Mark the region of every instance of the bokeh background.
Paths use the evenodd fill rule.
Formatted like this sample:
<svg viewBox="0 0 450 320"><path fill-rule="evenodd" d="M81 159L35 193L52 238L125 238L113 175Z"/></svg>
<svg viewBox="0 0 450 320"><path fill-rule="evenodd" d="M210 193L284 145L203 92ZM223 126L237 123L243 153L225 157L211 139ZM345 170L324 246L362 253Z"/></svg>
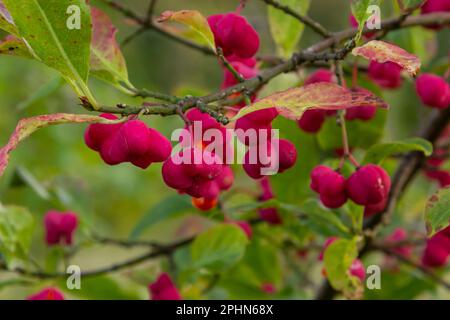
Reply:
<svg viewBox="0 0 450 320"><path fill-rule="evenodd" d="M42 217L48 209L71 210L77 212L83 220L76 239L86 247L70 260L85 269L111 264L138 254L140 249L124 249L86 242L91 232L115 238L127 238L141 220L150 214L157 204L174 195L175 191L165 186L160 175L161 164L153 165L145 171L127 164L112 167L104 164L96 153L87 148L83 141L84 125L66 125L47 128L39 131L22 143L13 154L5 175L0 181L0 201L4 204L14 204L26 207L33 213L37 225L33 238L32 258L43 264L51 263L52 251L46 248L43 239ZM147 31L123 48L131 80L136 87L177 94L204 94L218 90L222 79L222 70L215 59L175 43L152 31ZM38 62L7 56L0 56L0 145L5 144L19 119L29 116L59 112L85 113L70 88L62 82L56 73ZM277 120L282 133L297 143L299 155L297 166L281 178L274 179L275 193L284 201L295 204L303 201L310 195L307 178L312 167L329 156L329 151L323 150L315 137L301 133L294 122ZM66 292L69 297L85 299L94 298L119 299L148 298L146 286L167 263L156 261L138 266L134 271L83 280L83 291ZM377 92L391 104L385 129L378 127L373 128L385 140L399 139L412 136L428 112L413 94L413 83L409 78L399 91L385 93ZM389 36L400 45L417 53L424 59L425 69L439 70L447 58L450 46L448 29L435 34L420 28L396 32ZM209 223L192 207L181 217L164 221L142 231L141 238L168 242L197 233ZM425 200L437 187L420 176L401 203L394 224L412 224L415 229L423 232L424 226L422 217ZM331 30L340 30L348 27L349 0L313 0L309 14ZM165 10L196 9L207 15L235 10L238 4L236 0L217 1L205 0L164 0L157 3L156 14ZM309 298L313 292L307 281L320 283L320 267L312 273L312 279L304 279L287 271L272 280L283 290L276 298ZM250 0L243 13L259 31L262 40L261 55L274 55L275 49L268 26L266 8L261 1ZM15 280L15 276L0 271L0 299L21 299L45 285L59 284L53 281L19 281L15 286L1 286L6 282ZM93 78L89 83L98 100L105 104L126 103L135 104L140 102ZM239 297L270 298L249 285L229 280L228 287L237 290L222 289L212 293L212 297ZM119 29L118 40L123 39L138 28L120 14L94 0L90 2L106 11ZM168 136L183 123L176 117L150 117L145 121ZM412 285L407 289L368 297L374 298L397 297L450 297L441 290L429 291L418 296L411 293L418 287ZM264 89L265 93L293 85L300 80L294 75L285 75ZM256 184L244 175L240 166L235 166L237 188L256 190ZM120 1L138 13L146 12L147 0ZM307 27L298 48L303 48L319 40ZM244 192L236 192L231 201L233 205L255 200ZM394 14L393 1L385 1L383 19ZM410 270L401 278L395 278L398 283L422 277ZM194 286L184 289L187 296L196 297L199 289ZM280 257L279 269L284 270L289 262ZM317 264L314 255L306 264ZM300 70L300 78L312 70ZM270 227L261 226L263 234ZM425 279L419 279L423 285L428 285ZM272 232L276 237L281 231L276 230Z"/></svg>

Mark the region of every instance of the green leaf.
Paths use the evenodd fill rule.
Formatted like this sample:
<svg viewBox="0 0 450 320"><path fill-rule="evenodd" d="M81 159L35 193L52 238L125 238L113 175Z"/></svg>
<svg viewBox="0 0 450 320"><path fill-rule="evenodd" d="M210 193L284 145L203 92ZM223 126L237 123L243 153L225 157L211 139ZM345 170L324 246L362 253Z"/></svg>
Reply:
<svg viewBox="0 0 450 320"><path fill-rule="evenodd" d="M55 113L57 114L43 115L21 119L17 125L7 144L2 148L0 148L0 177L2 176L8 163L10 154L17 146L23 140L39 129L52 125L56 125L68 123L117 123L117 121L110 121L98 116L77 114Z"/></svg>
<svg viewBox="0 0 450 320"><path fill-rule="evenodd" d="M207 19L199 12L195 10L182 10L180 11L166 11L161 14L157 21L160 22L172 21L180 23L190 28L201 37L214 52L216 51L214 36L212 31L209 26Z"/></svg>
<svg viewBox="0 0 450 320"><path fill-rule="evenodd" d="M433 196L431 196L427 203L425 211L425 216L428 236L430 237L441 230L444 229L450 225L450 187L446 187L437 191Z"/></svg>
<svg viewBox="0 0 450 320"><path fill-rule="evenodd" d="M317 201L313 200L308 200L301 206L301 210L305 213L307 217L304 222L309 228L322 235L326 237L335 236L344 237L348 237L350 233L349 229L340 219L335 213L328 209L321 207Z"/></svg>
<svg viewBox="0 0 450 320"><path fill-rule="evenodd" d="M279 137L289 139L298 148L298 152L302 154L302 160L296 162L295 166L290 169L285 174L278 174L270 177L270 181L272 185L276 198L280 201L288 203L297 204L304 202L311 193L309 186L310 178L310 173L315 166L321 161L320 156L320 149L316 141L315 136L299 130L297 123L279 116L273 124L274 128L281 128Z"/></svg>
<svg viewBox="0 0 450 320"><path fill-rule="evenodd" d="M262 290L262 285L269 283L275 286L280 285L284 276L282 262L279 253L275 244L271 243L260 238L253 238L249 245L242 260L228 272L224 273L221 277L220 286L226 289L229 295L228 299L265 299L271 296Z"/></svg>
<svg viewBox="0 0 450 320"><path fill-rule="evenodd" d="M26 58L33 58L33 57L26 45L23 41L15 36L11 35L8 35L7 37L0 41L0 54L4 55L8 55L21 57Z"/></svg>
<svg viewBox="0 0 450 320"><path fill-rule="evenodd" d="M350 218L352 223L353 229L353 230L357 231L361 231L363 227L364 211L364 207L356 204L352 201L348 201L346 205L345 206L345 210L347 214Z"/></svg>
<svg viewBox="0 0 450 320"><path fill-rule="evenodd" d="M67 293L90 300L135 300L142 299L139 294L135 291L129 289L130 283L126 286L121 283L117 280L110 276L98 276L94 277L83 278L81 282L81 290L68 290L65 281L61 283L59 287L67 292Z"/></svg>
<svg viewBox="0 0 450 320"><path fill-rule="evenodd" d="M369 121L360 121L358 120L346 122L350 147L359 147L365 149L378 142L382 137L387 116L387 112L383 112L383 110L378 110L376 116ZM321 148L325 150L332 150L342 147L342 143L341 128L337 123L335 118L328 117L317 135L318 142Z"/></svg>
<svg viewBox="0 0 450 320"><path fill-rule="evenodd" d="M186 196L180 195L174 195L164 199L149 210L134 227L130 235L130 239L135 239L139 237L143 232L152 226L162 221L174 218L187 213L193 209L190 198Z"/></svg>
<svg viewBox="0 0 450 320"><path fill-rule="evenodd" d="M305 25L297 19L286 14L280 10L271 6L268 6L268 17L271 34L277 46L280 55L286 58L291 56L300 40L304 30ZM300 15L307 15L311 0L279 0L280 4L288 6L297 10Z"/></svg>
<svg viewBox="0 0 450 320"><path fill-rule="evenodd" d="M17 259L27 260L27 256L30 248L34 226L34 221L33 217L28 210L22 207L12 206L8 206L4 207L0 207L0 252L5 258L8 265Z"/></svg>
<svg viewBox="0 0 450 320"><path fill-rule="evenodd" d="M328 279L333 288L344 293L346 295L350 295L358 289L356 286L355 277L350 275L349 270L353 262L357 258L358 252L356 242L356 240L352 240L338 239L328 246L324 254L324 264Z"/></svg>
<svg viewBox="0 0 450 320"><path fill-rule="evenodd" d="M211 228L197 237L192 244L191 249L191 254L193 265L197 268L204 268L214 273L222 271L230 267L239 261L244 254L248 239L244 232L237 226L229 224L222 224Z"/></svg>
<svg viewBox="0 0 450 320"><path fill-rule="evenodd" d="M116 36L117 30L112 23L109 17L99 9L92 7L91 9L92 23L93 27L92 28L91 59L90 61L91 73L100 79L115 86L123 91L128 92L122 84L129 88L133 88L133 87L129 80L127 66L119 45L116 40Z"/></svg>
<svg viewBox="0 0 450 320"><path fill-rule="evenodd" d="M365 106L370 105L383 108L388 108L388 105L381 99L368 91L356 91L345 88L333 83L328 83L322 82L299 87L291 88L287 90L275 93L259 100L247 107L240 109L239 113L231 120L235 121L246 115L259 110L276 107L280 114L286 118L296 120L300 119L304 112L309 109L336 110L341 110L357 106Z"/></svg>
<svg viewBox="0 0 450 320"><path fill-rule="evenodd" d="M393 142L387 143L382 143L374 145L369 149L367 151L363 163L369 163L378 164L382 162L386 157L393 155L401 154L413 151L418 151L423 152L425 156L430 156L433 152L433 145L428 141L424 139L420 138L412 138Z"/></svg>
<svg viewBox="0 0 450 320"><path fill-rule="evenodd" d="M21 37L32 47L35 58L61 73L80 97L86 97L96 107L96 103L86 84L88 78L90 53L91 33L91 27L90 10L84 0L2 0L12 17ZM78 8L80 15L80 28L73 26L69 27L69 23L73 17L77 18L77 12L68 15L68 8Z"/></svg>
<svg viewBox="0 0 450 320"><path fill-rule="evenodd" d="M359 24L358 32L357 37L357 43L361 37L363 31L366 23L368 19L369 19L371 14L368 10L369 6L373 5L377 5L379 6L381 2L381 0L353 0L351 4L351 7L352 13L355 18Z"/></svg>

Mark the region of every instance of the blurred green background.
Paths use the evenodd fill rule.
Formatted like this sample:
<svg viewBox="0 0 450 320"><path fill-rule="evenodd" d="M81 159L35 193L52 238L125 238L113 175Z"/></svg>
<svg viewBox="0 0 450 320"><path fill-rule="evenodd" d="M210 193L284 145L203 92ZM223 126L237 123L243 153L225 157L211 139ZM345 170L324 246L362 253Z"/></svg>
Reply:
<svg viewBox="0 0 450 320"><path fill-rule="evenodd" d="M26 207L33 213L37 222L32 251L34 260L43 261L48 259L49 252L43 242L42 217L48 209L73 210L82 217L83 225L76 237L83 239L90 230L115 238L127 238L137 222L159 202L176 193L164 185L160 174L161 164L155 164L145 171L127 164L112 167L103 164L97 153L87 148L83 141L84 125L64 125L42 129L22 143L13 154L5 175L0 181L0 200L2 204L14 204ZM222 70L215 59L175 43L149 30L122 49L127 62L131 81L136 87L177 94L191 92L202 94L218 90L222 79ZM0 145L5 144L19 119L29 116L59 112L85 113L70 88L59 81L57 73L36 62L7 56L0 56ZM286 120L277 120L282 133L297 143L299 154L297 167L283 177L273 179L277 196L289 203L299 203L310 195L307 180L311 167L330 156L330 152L322 150L314 137L301 133L294 123ZM421 105L413 94L413 82L408 79L399 91L382 93L392 108L389 112L386 129L379 128L378 134L389 140L411 137L428 111ZM145 286L160 269L158 262L143 265L141 273L94 279L90 285L87 279L81 293L68 293L78 298L148 298ZM436 39L422 28L413 30L396 32L391 35L399 44L413 49L425 59L425 69L438 70L449 49L449 29L439 32ZM349 0L313 0L309 14L331 30L340 30L348 27ZM143 238L165 242L195 234L207 223L201 219L184 217L159 224L146 230ZM425 198L437 188L420 177L402 203L399 211L402 221L411 221L421 232L424 227L421 219ZM71 259L83 268L92 268L116 262L137 254L140 250L124 250L106 246L91 245ZM156 14L165 10L196 9L207 15L235 10L239 2L234 0L219 1L203 0L164 0L157 3ZM243 13L259 31L262 40L261 55L272 55L276 51L268 28L266 8L261 1L250 0ZM140 101L125 96L113 88L93 78L89 83L96 98L104 104L126 103L135 104ZM92 0L92 4L97 5L108 13L119 30L118 39L123 39L137 28L130 21L96 1ZM0 288L0 298L14 298L21 299L42 286L42 281L31 284ZM150 117L145 121L169 137L172 130L183 125L177 117ZM285 75L265 89L265 93L291 85L297 81L293 75ZM148 0L130 0L120 2L139 13L146 12ZM255 188L256 184L241 173L242 169L236 166L237 187ZM304 48L320 39L306 27L299 48ZM383 18L393 15L392 1L387 1L383 11ZM286 296L301 298L309 295L299 291ZM0 280L11 279L11 275L0 272ZM248 197L241 195L235 202L249 201ZM46 94L38 100L32 97L41 93Z"/></svg>

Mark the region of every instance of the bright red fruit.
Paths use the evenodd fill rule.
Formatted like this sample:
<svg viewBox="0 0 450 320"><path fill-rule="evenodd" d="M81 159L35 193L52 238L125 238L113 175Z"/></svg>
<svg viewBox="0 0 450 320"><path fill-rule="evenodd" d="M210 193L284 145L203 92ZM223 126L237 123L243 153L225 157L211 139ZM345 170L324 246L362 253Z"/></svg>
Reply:
<svg viewBox="0 0 450 320"><path fill-rule="evenodd" d="M235 55L241 58L250 58L255 55L259 48L260 42L258 33L249 23L246 18L235 13L229 13L227 14L223 14L213 15L208 18L208 22L215 38L216 46L222 48L225 56Z"/></svg>
<svg viewBox="0 0 450 320"><path fill-rule="evenodd" d="M353 120L357 119L361 120L366 121L370 120L376 115L377 107L372 105L369 105L365 106L358 106L346 109L346 113L345 116L346 120ZM369 91L365 89L361 88L355 88L354 91L360 92L364 92L369 93Z"/></svg>
<svg viewBox="0 0 450 320"><path fill-rule="evenodd" d="M347 197L345 191L345 179L342 175L330 168L322 165L320 165L313 169L311 173L311 189L319 193L321 201L326 207L331 208L338 208L342 206L347 201Z"/></svg>
<svg viewBox="0 0 450 320"><path fill-rule="evenodd" d="M261 290L266 293L269 294L273 294L277 292L275 285L271 283L263 283L261 286Z"/></svg>
<svg viewBox="0 0 450 320"><path fill-rule="evenodd" d="M39 292L28 297L27 296L27 300L64 300L64 297L61 291L56 288L50 287L46 288Z"/></svg>
<svg viewBox="0 0 450 320"><path fill-rule="evenodd" d="M450 172L445 170L426 170L425 173L428 178L433 180L437 181L442 188L445 187L450 186Z"/></svg>
<svg viewBox="0 0 450 320"><path fill-rule="evenodd" d="M221 191L229 188L232 181L232 171L225 165L221 164L221 160L215 155L197 148L183 149L177 156L180 158L175 161L174 155L165 161L162 168L162 175L166 184L182 193L186 193L195 198L216 199ZM195 162L196 158L200 161L197 163ZM182 161L186 157L188 161Z"/></svg>
<svg viewBox="0 0 450 320"><path fill-rule="evenodd" d="M246 173L253 179L259 179L266 175L268 175L276 170L276 173L282 173L295 165L297 158L297 151L294 145L290 141L283 139L278 139L278 153L269 141L265 144L261 143L251 146L245 155L243 167ZM263 148L267 148L264 152ZM263 171L267 169L267 173ZM278 165L278 170L275 169Z"/></svg>
<svg viewBox="0 0 450 320"><path fill-rule="evenodd" d="M336 75L329 70L327 69L318 69L313 73L305 80L304 85L307 85L315 83L324 82L337 82L337 80Z"/></svg>
<svg viewBox="0 0 450 320"><path fill-rule="evenodd" d="M416 90L422 102L426 105L433 108L443 109L447 108L450 104L450 87L444 78L438 76L433 74L429 74L425 73L420 75L416 80Z"/></svg>
<svg viewBox="0 0 450 320"><path fill-rule="evenodd" d="M151 300L183 300L178 290L170 277L167 273L162 273L157 279L156 281L149 285L148 289L151 295Z"/></svg>
<svg viewBox="0 0 450 320"><path fill-rule="evenodd" d="M385 201L389 194L391 183L390 178L383 168L373 164L369 164L360 168L349 177L346 182L346 190L348 197L358 204L366 206L369 205L375 205Z"/></svg>
<svg viewBox="0 0 450 320"><path fill-rule="evenodd" d="M53 210L47 212L44 218L45 236L46 241L49 246L60 244L72 245L73 240L73 235L77 227L78 223L78 218L76 214L72 212L60 212Z"/></svg>
<svg viewBox="0 0 450 320"><path fill-rule="evenodd" d="M395 244L399 242L404 241L407 239L407 233L405 229L401 228L397 228L386 238L385 242L389 245ZM392 250L398 254L399 254L405 257L410 257L412 253L413 249L411 246L405 245L406 246L396 247L392 249Z"/></svg>
<svg viewBox="0 0 450 320"><path fill-rule="evenodd" d="M105 162L110 165L115 165L126 162L130 162L135 165L144 169L154 162L161 162L168 158L172 149L171 142L156 130L148 127L145 123L139 120L131 120L124 123L108 125L102 124L93 124L88 127L85 134L85 143L92 149L100 152L100 155ZM104 114L101 116L108 119L117 119L114 115Z"/></svg>
<svg viewBox="0 0 450 320"><path fill-rule="evenodd" d="M431 238L427 240L426 247L422 256L422 265L429 267L439 267L443 266L447 264L450 253L450 238L445 232L441 231L436 234Z"/></svg>
<svg viewBox="0 0 450 320"><path fill-rule="evenodd" d="M310 133L317 133L321 128L326 119L326 115L325 111L316 109L312 109L310 110L306 110L301 117L297 122L299 127L304 131Z"/></svg>
<svg viewBox="0 0 450 320"><path fill-rule="evenodd" d="M236 135L240 141L247 145L254 145L263 142L260 140L264 138L268 141L272 136L272 128L271 124L274 119L278 116L278 111L274 108L270 108L268 109L260 110L249 114L237 120L234 128Z"/></svg>
<svg viewBox="0 0 450 320"><path fill-rule="evenodd" d="M364 281L365 277L365 268L361 260L357 259L355 259L350 267L349 271L351 275L352 275L359 278L362 281Z"/></svg>
<svg viewBox="0 0 450 320"><path fill-rule="evenodd" d="M259 214L261 219L266 222L270 224L277 225L282 223L281 218L276 208L264 208L259 210ZM268 177L263 177L259 182L263 192L262 193L258 200L262 202L267 201L274 198L273 190L272 190L269 179Z"/></svg>
<svg viewBox="0 0 450 320"><path fill-rule="evenodd" d="M210 199L202 198L197 198L193 197L192 200L192 205L202 211L208 211L216 207L218 201L217 198Z"/></svg>
<svg viewBox="0 0 450 320"><path fill-rule="evenodd" d="M88 126L84 136L85 142L88 147L95 151L100 151L102 144L120 128L121 124L93 124ZM106 113L99 116L109 120L116 120L118 119L115 115Z"/></svg>
<svg viewBox="0 0 450 320"><path fill-rule="evenodd" d="M250 79L257 76L258 74L258 69L254 68L255 67L250 67L245 64L241 62L231 62L231 66L245 79ZM230 87L239 83L235 76L226 68L224 68L224 79L222 84L221 87L223 89Z"/></svg>
<svg viewBox="0 0 450 320"><path fill-rule="evenodd" d="M397 64L392 62L379 63L373 60L369 63L368 76L376 83L381 87L387 89L394 89L400 87L402 83L402 76L401 78L402 67Z"/></svg>
<svg viewBox="0 0 450 320"><path fill-rule="evenodd" d="M425 14L436 12L441 12L450 11L450 2L447 0L427 0L423 6L421 7L421 11L424 15Z"/></svg>

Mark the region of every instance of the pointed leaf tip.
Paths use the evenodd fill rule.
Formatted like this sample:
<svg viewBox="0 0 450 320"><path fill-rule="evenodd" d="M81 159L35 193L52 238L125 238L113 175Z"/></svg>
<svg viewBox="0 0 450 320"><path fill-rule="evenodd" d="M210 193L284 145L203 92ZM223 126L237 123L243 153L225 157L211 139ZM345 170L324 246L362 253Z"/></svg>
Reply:
<svg viewBox="0 0 450 320"><path fill-rule="evenodd" d="M374 60L380 63L391 62L398 64L412 76L415 76L418 72L420 70L421 64L419 57L415 55L410 53L403 49L395 45L382 41L377 40L373 40L360 47L353 49L352 54L355 56L361 56L366 58L370 60Z"/></svg>

